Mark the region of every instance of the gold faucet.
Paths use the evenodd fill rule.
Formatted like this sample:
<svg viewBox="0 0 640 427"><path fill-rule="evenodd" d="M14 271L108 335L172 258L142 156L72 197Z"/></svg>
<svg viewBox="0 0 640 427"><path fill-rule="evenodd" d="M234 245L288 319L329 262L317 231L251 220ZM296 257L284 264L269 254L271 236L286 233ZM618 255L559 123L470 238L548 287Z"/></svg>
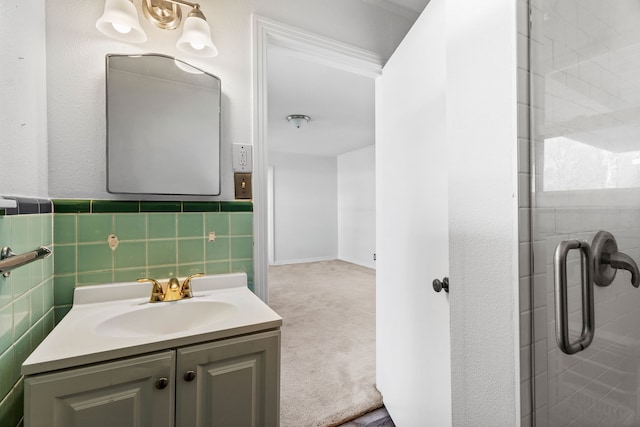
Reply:
<svg viewBox="0 0 640 427"><path fill-rule="evenodd" d="M203 273L199 273L188 276L181 285L177 278L170 278L168 282L164 288L157 280L150 278L143 278L137 279L137 282L143 283L144 282L149 282L153 283L153 287L149 302L163 302L174 301L192 297L191 286L191 281L193 278L203 276Z"/></svg>

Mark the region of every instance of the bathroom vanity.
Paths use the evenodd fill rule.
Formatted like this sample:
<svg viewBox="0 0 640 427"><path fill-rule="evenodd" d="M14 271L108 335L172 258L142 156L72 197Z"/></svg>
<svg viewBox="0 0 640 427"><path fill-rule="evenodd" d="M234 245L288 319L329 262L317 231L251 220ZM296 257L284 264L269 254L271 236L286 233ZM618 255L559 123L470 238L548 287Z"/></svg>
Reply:
<svg viewBox="0 0 640 427"><path fill-rule="evenodd" d="M92 286L75 289L73 308L23 364L22 369L25 379L25 427L138 426L160 427L199 426L279 426L280 328L282 319L247 288L244 273L196 277L192 282L193 298L178 301L149 303L150 285L131 283Z"/></svg>

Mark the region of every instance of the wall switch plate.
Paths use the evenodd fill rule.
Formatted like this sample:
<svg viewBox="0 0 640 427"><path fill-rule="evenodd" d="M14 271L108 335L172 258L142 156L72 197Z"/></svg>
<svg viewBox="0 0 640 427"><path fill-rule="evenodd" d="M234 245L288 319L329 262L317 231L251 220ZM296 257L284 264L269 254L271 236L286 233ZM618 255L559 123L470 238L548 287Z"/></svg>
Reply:
<svg viewBox="0 0 640 427"><path fill-rule="evenodd" d="M245 144L232 144L233 152L233 172L252 172L252 146Z"/></svg>
<svg viewBox="0 0 640 427"><path fill-rule="evenodd" d="M234 173L235 195L235 199L252 199L251 173Z"/></svg>

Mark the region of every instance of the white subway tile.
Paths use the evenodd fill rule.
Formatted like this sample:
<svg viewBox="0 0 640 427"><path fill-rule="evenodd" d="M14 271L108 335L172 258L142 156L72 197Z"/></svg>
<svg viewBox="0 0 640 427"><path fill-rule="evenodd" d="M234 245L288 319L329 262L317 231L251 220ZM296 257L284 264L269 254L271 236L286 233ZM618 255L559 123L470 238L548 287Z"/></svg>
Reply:
<svg viewBox="0 0 640 427"><path fill-rule="evenodd" d="M533 210L534 237L536 240L549 235L556 234L556 213L555 209L543 208L537 208Z"/></svg>
<svg viewBox="0 0 640 427"><path fill-rule="evenodd" d="M536 427L548 427L549 425L549 417L548 415L549 409L547 404L536 410Z"/></svg>
<svg viewBox="0 0 640 427"><path fill-rule="evenodd" d="M531 310L531 297L529 289L530 283L530 276L526 276L519 279L519 307L520 313Z"/></svg>
<svg viewBox="0 0 640 427"><path fill-rule="evenodd" d="M518 194L519 198L518 203L519 207L530 207L530 202L528 197L520 197L520 195L529 195L531 186L530 187L531 174L518 173Z"/></svg>
<svg viewBox="0 0 640 427"><path fill-rule="evenodd" d="M534 346L535 350L535 376L547 371L547 343L545 339L540 341L536 342Z"/></svg>
<svg viewBox="0 0 640 427"><path fill-rule="evenodd" d="M518 255L519 259L519 277L527 277L531 275L531 263L530 256L531 252L530 243L519 243L519 251Z"/></svg>
<svg viewBox="0 0 640 427"><path fill-rule="evenodd" d="M521 382L525 381L529 381L531 377L531 346L525 346L520 348L520 380Z"/></svg>
<svg viewBox="0 0 640 427"><path fill-rule="evenodd" d="M539 254L544 254L546 246L546 241L534 241L533 244L534 257L533 258L533 275L544 274L546 271L546 256L536 256Z"/></svg>
<svg viewBox="0 0 640 427"><path fill-rule="evenodd" d="M517 36L517 66L523 68L527 67L529 62L528 36L520 33Z"/></svg>
<svg viewBox="0 0 640 427"><path fill-rule="evenodd" d="M530 119L529 115L530 111L528 105L518 104L517 107L517 129L518 138L522 138L526 139L530 137Z"/></svg>
<svg viewBox="0 0 640 427"><path fill-rule="evenodd" d="M518 33L527 36L529 32L529 5L527 0L518 0L516 5L517 9L517 29Z"/></svg>
<svg viewBox="0 0 640 427"><path fill-rule="evenodd" d="M530 208L520 208L519 211L518 224L518 228L519 242L523 243L524 242L528 242L531 240L530 219L531 212ZM519 196L522 197L522 194Z"/></svg>
<svg viewBox="0 0 640 427"><path fill-rule="evenodd" d="M521 411L523 414L527 414L531 413L531 403L532 399L531 390L531 381L526 381L521 383L520 387L521 407Z"/></svg>
<svg viewBox="0 0 640 427"><path fill-rule="evenodd" d="M521 347L531 344L531 332L530 328L531 322L531 312L527 311L520 314L520 343Z"/></svg>
<svg viewBox="0 0 640 427"><path fill-rule="evenodd" d="M547 287L546 274L535 274L533 282L533 302L535 309L547 305L547 297L548 291Z"/></svg>
<svg viewBox="0 0 640 427"><path fill-rule="evenodd" d="M570 233L574 233L582 231L581 220L581 209L556 209L556 232L560 234Z"/></svg>
<svg viewBox="0 0 640 427"><path fill-rule="evenodd" d="M541 307L534 310L534 334L535 332L534 341L537 342L546 339L547 331L547 307Z"/></svg>
<svg viewBox="0 0 640 427"><path fill-rule="evenodd" d="M530 173L531 169L530 162L530 145L528 139L519 138L518 141L518 173Z"/></svg>
<svg viewBox="0 0 640 427"><path fill-rule="evenodd" d="M535 383L543 385L542 387L536 387L535 392L535 400L536 408L539 409L543 407L548 404L548 392L547 387L543 386L547 383L547 372L543 372L535 377Z"/></svg>
<svg viewBox="0 0 640 427"><path fill-rule="evenodd" d="M528 105L530 97L529 96L530 87L529 80L529 74L528 69L523 68L519 67L517 71L517 97L518 103Z"/></svg>

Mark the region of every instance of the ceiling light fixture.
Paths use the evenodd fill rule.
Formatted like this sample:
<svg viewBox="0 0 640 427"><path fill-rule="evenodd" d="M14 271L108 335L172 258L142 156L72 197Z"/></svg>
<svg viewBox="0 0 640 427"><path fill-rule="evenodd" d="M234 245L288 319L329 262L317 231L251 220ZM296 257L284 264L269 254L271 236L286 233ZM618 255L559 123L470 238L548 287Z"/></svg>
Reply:
<svg viewBox="0 0 640 427"><path fill-rule="evenodd" d="M294 127L299 128L307 124L310 119L310 117L306 115L294 114L295 115L290 115L286 118Z"/></svg>
<svg viewBox="0 0 640 427"><path fill-rule="evenodd" d="M184 22L182 35L177 42L177 48L186 53L197 56L212 57L217 55L218 51L211 38L211 32L199 4L181 0L142 0L142 8L145 18L158 28L169 30L176 29L182 21L182 11L180 6L186 6L192 8ZM96 28L105 35L127 42L139 43L146 41L147 37L139 22L136 8L132 0L106 0L103 14L96 23Z"/></svg>

